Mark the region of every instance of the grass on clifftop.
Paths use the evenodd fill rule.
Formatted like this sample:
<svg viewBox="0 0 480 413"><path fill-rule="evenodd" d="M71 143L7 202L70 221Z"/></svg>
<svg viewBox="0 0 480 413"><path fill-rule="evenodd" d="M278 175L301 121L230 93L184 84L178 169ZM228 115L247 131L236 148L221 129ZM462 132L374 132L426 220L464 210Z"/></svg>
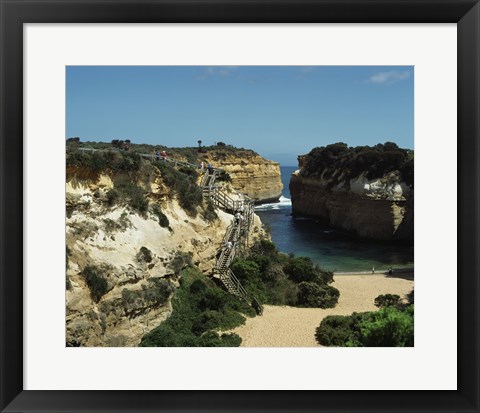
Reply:
<svg viewBox="0 0 480 413"><path fill-rule="evenodd" d="M366 146L350 147L344 143L337 143L312 149L309 153L301 158L302 169L300 174L305 177L317 177L322 176L330 181L331 188L338 183L340 178L350 180L364 173L369 180L380 178L389 173L394 171L398 171L403 181L408 185L413 187L414 179L414 166L413 151L399 148L395 143L387 142L384 144L378 144L373 147Z"/></svg>
<svg viewBox="0 0 480 413"><path fill-rule="evenodd" d="M235 347L240 345L241 339L238 335L233 333L223 334L218 331L231 329L244 323L245 319L244 314L254 316L255 312L247 303L221 289L203 275L196 268L190 267L183 270L179 288L175 292L172 302L173 310L171 316L158 327L145 335L142 339L140 346L147 347Z"/></svg>

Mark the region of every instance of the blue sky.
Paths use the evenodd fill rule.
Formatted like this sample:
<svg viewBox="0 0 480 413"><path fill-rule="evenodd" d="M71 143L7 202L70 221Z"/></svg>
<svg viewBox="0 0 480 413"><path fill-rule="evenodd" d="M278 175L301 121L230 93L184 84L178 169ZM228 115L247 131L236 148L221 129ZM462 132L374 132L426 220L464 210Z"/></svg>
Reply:
<svg viewBox="0 0 480 413"><path fill-rule="evenodd" d="M168 146L196 146L200 138L205 146L221 141L235 146L253 149L262 155L286 165L296 165L296 155L305 154L315 147L341 141L353 146L362 145L374 145L380 142L392 141L405 148L413 148L414 114L414 75L413 66L86 66L69 66L66 70L66 137L79 136L82 140L107 141L114 139L129 139L135 143L161 144Z"/></svg>

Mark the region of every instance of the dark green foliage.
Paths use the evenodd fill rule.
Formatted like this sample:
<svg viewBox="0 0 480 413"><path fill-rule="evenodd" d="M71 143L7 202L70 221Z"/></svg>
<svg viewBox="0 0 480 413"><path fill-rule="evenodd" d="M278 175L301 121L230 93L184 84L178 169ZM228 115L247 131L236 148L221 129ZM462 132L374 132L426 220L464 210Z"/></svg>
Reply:
<svg viewBox="0 0 480 413"><path fill-rule="evenodd" d="M411 291L411 292L407 294L407 299L409 304L414 304L414 290Z"/></svg>
<svg viewBox="0 0 480 413"><path fill-rule="evenodd" d="M169 221L167 216L161 211L160 207L156 204L152 206L152 213L157 216L157 217L159 221L159 225L164 228L169 228Z"/></svg>
<svg viewBox="0 0 480 413"><path fill-rule="evenodd" d="M404 312L394 307L387 307L382 309L377 312L373 312L370 318L363 320L359 325L360 333L356 341L347 342L347 346L380 347L412 347L414 344L414 319L413 315L414 311L413 305L407 307Z"/></svg>
<svg viewBox="0 0 480 413"><path fill-rule="evenodd" d="M148 281L148 285L143 285L141 290L129 290L125 288L122 292L122 303L124 308L127 313L132 315L141 312L146 309L160 306L165 303L173 291L173 289L168 281L157 278L150 278Z"/></svg>
<svg viewBox="0 0 480 413"><path fill-rule="evenodd" d="M382 308L382 307L397 306L400 304L400 296L395 294L386 294L384 295L380 295L375 298L374 302L375 306Z"/></svg>
<svg viewBox="0 0 480 413"><path fill-rule="evenodd" d="M137 255L137 260L141 262L143 262L150 263L153 259L152 252L147 248L143 246L140 249L139 253Z"/></svg>
<svg viewBox="0 0 480 413"><path fill-rule="evenodd" d="M119 186L118 188L122 193L128 200L128 204L132 209L136 211L142 215L145 215L148 210L149 201L146 197L146 193L144 189L137 185L133 184L128 184L123 186Z"/></svg>
<svg viewBox="0 0 480 413"><path fill-rule="evenodd" d="M353 333L352 329L353 323L353 318L350 316L327 316L322 321L320 325L316 330L315 338L322 346L345 346L345 344L353 338Z"/></svg>
<svg viewBox="0 0 480 413"><path fill-rule="evenodd" d="M368 179L382 178L385 174L395 171L399 171L401 177L408 185L413 186L413 182L414 166L410 151L399 148L395 143L387 142L384 144L379 144L374 147L365 146L349 148L345 143L337 143L312 149L303 159L302 172L302 176L309 177L323 176L331 180L330 185L332 188L337 183L341 175L348 180L352 179L365 172Z"/></svg>
<svg viewBox="0 0 480 413"><path fill-rule="evenodd" d="M297 305L303 307L330 308L334 307L338 301L339 294L339 290L326 284L322 285L312 282L301 282L298 286Z"/></svg>
<svg viewBox="0 0 480 413"><path fill-rule="evenodd" d="M176 291L172 301L173 311L170 317L158 327L145 335L142 339L140 346L177 347L227 347L240 346L241 338L235 334L219 334L218 330L225 330L233 328L244 323L245 318L241 313L254 316L253 310L243 301L220 289L194 269L190 268L184 272L179 288Z"/></svg>
<svg viewBox="0 0 480 413"><path fill-rule="evenodd" d="M135 153L127 152L122 153L115 151L76 151L68 154L66 161L66 166L85 167L97 172L110 170L111 171L124 171L135 172L140 170L143 164L141 156Z"/></svg>
<svg viewBox="0 0 480 413"><path fill-rule="evenodd" d="M207 201L206 199L206 205L203 211L203 217L206 221L211 222L219 218L216 212L215 207L213 203L209 198Z"/></svg>
<svg viewBox="0 0 480 413"><path fill-rule="evenodd" d="M102 296L108 292L108 285L107 280L103 277L102 270L95 266L88 266L84 268L82 273L90 290L91 296L94 301L98 302Z"/></svg>
<svg viewBox="0 0 480 413"><path fill-rule="evenodd" d="M316 330L316 338L319 343L326 346L371 347L410 347L414 345L414 308L412 304L404 308L388 307L383 308L376 312L354 313L350 316L329 316L323 319L320 325Z"/></svg>
<svg viewBox="0 0 480 413"><path fill-rule="evenodd" d="M170 264L170 268L174 271L174 273L178 275L181 271L187 267L192 266L192 253L185 253L178 251L177 251Z"/></svg>
<svg viewBox="0 0 480 413"><path fill-rule="evenodd" d="M338 290L327 285L333 280L332 274L315 267L310 259L304 258L289 257L277 251L274 244L266 239L253 245L249 257L237 259L232 263L231 268L234 273L248 292L257 298L260 302L278 305L289 305L307 307L312 306L324 308L334 307L337 302L339 294ZM309 283L302 284L305 279Z"/></svg>
<svg viewBox="0 0 480 413"><path fill-rule="evenodd" d="M113 206L118 200L120 196L119 192L115 189L113 188L109 190L106 195L107 197L107 202L109 206Z"/></svg>
<svg viewBox="0 0 480 413"><path fill-rule="evenodd" d="M217 175L216 180L218 182L230 182L232 181L231 176L225 171L223 170Z"/></svg>
<svg viewBox="0 0 480 413"><path fill-rule="evenodd" d="M201 190L196 181L197 174L195 170L188 168L189 174L177 170L171 166L161 163L160 162L159 167L165 184L171 188L171 196L177 195L180 206L192 216L196 216L197 211L197 207L201 205L203 198Z"/></svg>
<svg viewBox="0 0 480 413"><path fill-rule="evenodd" d="M289 278L298 283L312 281L317 278L317 273L314 267L311 259L307 257L293 257L284 268L285 273L289 276Z"/></svg>

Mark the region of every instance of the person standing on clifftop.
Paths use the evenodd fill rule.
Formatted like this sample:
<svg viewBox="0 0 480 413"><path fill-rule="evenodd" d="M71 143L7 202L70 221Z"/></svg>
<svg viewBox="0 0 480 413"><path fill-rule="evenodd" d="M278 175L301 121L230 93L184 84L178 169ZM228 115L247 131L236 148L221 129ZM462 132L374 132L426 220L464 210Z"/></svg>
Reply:
<svg viewBox="0 0 480 413"><path fill-rule="evenodd" d="M200 170L203 172L205 165L203 161L200 163Z"/></svg>
<svg viewBox="0 0 480 413"><path fill-rule="evenodd" d="M161 154L163 160L166 161L167 155L167 154L164 149Z"/></svg>
<svg viewBox="0 0 480 413"><path fill-rule="evenodd" d="M160 152L157 150L155 153L156 160L157 162L160 161Z"/></svg>
<svg viewBox="0 0 480 413"><path fill-rule="evenodd" d="M214 174L213 173L213 169L214 169L211 163L209 163L207 168L210 175Z"/></svg>

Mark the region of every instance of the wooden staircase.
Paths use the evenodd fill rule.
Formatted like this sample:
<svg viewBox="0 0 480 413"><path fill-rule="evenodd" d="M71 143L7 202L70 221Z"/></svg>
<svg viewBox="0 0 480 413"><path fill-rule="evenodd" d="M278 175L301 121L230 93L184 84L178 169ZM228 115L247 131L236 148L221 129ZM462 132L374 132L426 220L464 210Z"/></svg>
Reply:
<svg viewBox="0 0 480 413"><path fill-rule="evenodd" d="M249 295L231 269L229 268L236 255L245 250L248 245L248 238L250 230L254 217L254 203L252 199L245 195L238 192L237 195L239 199L234 199L228 195L226 191L221 187L215 185L217 175L223 170L216 168L210 169L206 168L200 183L202 190L203 197L211 200L214 205L232 214L240 210L244 218L241 222L232 221L227 230L223 240L221 251L216 263L213 276L221 281L226 290L231 294L239 297L249 303L260 316L263 312L263 307L255 297ZM192 168L198 170L198 165L168 157L158 162L167 162L175 167L179 166ZM150 160L156 162L156 155L150 154L138 154L142 157ZM104 151L91 148L77 148L81 152L89 152Z"/></svg>

